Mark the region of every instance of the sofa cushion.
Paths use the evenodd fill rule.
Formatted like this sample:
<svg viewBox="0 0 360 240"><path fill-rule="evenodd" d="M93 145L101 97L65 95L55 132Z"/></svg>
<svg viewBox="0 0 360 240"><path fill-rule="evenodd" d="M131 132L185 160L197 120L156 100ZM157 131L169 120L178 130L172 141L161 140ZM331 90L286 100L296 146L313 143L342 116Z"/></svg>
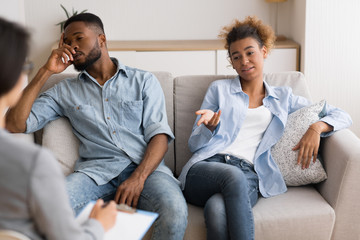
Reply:
<svg viewBox="0 0 360 240"><path fill-rule="evenodd" d="M335 214L332 208L312 186L304 187L290 187L286 193L270 198L260 198L254 207L253 211L255 226L255 240L272 239L282 239L301 240L306 239L321 240L330 239L335 221ZM188 204L189 213L188 218L188 224L185 235L184 240L190 240L194 239L201 240L206 240L206 231L205 222L203 214L203 208Z"/></svg>
<svg viewBox="0 0 360 240"><path fill-rule="evenodd" d="M308 186L304 187L289 187L288 191L284 194L269 198L260 198L258 202L253 209L255 225L255 239L282 239L301 240L306 239L321 240L330 239L331 237L335 221L335 213L332 208L313 186Z"/></svg>
<svg viewBox="0 0 360 240"><path fill-rule="evenodd" d="M280 169L287 186L297 186L321 182L327 178L326 172L318 158L314 164L312 160L308 169L302 169L301 165L297 165L297 159L299 151L293 151L292 148L298 144L302 137L307 131L309 126L319 120L323 115L323 111L325 106L325 102L324 100L307 107L302 108L289 115L284 132L280 140L275 144L271 150L272 156Z"/></svg>
<svg viewBox="0 0 360 240"><path fill-rule="evenodd" d="M175 155L176 163L175 172L177 176L180 174L183 167L192 155L188 147L188 141L196 117L195 112L200 108L202 101L209 86L213 81L221 79L234 78L234 76L216 75L210 76L182 76L174 79L174 107L175 115L174 119L175 123L175 148L176 150Z"/></svg>
<svg viewBox="0 0 360 240"><path fill-rule="evenodd" d="M274 86L287 86L292 88L294 94L300 96L302 96L310 100L312 100L310 93L308 89L304 75L300 72L292 71L293 72L288 72L270 73L264 74L264 79L269 85Z"/></svg>
<svg viewBox="0 0 360 240"><path fill-rule="evenodd" d="M175 142L176 175L179 175L183 167L192 155L188 148L188 140L192 130L192 127L196 118L195 111L199 109L201 105L206 92L211 82L216 80L233 78L236 76L216 75L206 76L181 76L174 79L174 95L175 133L176 137ZM264 78L267 83L273 86L290 86L293 90L294 94L306 97L306 98L310 99L310 95L306 85L305 79L303 74L299 72L284 72L280 73L265 74Z"/></svg>

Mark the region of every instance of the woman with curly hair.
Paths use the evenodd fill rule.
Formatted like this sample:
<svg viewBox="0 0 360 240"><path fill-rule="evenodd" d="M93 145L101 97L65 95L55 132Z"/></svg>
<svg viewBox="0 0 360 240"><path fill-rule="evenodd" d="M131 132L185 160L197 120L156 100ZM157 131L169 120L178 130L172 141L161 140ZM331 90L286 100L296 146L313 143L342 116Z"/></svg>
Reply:
<svg viewBox="0 0 360 240"><path fill-rule="evenodd" d="M189 147L193 155L183 169L179 179L181 181L184 194L189 203L203 207L208 239L230 239L243 240L254 239L254 224L252 208L256 203L260 194L264 197L271 197L285 192L287 188L279 169L271 156L271 148L280 138L283 133L287 117L291 113L311 103L303 97L293 95L290 88L282 87L272 87L263 80L263 67L264 61L274 44L275 38L273 30L256 17L248 17L243 21L236 21L229 26L223 28L220 36L226 40L226 47L232 66L239 75L234 79L219 80L212 83L208 89L202 104L201 109L196 112L197 116L189 141ZM308 168L312 158L316 160L321 136L330 135L333 131L348 127L351 123L350 116L342 110L326 105L326 116L319 121L311 125L300 141L292 150L299 150L298 163L303 168Z"/></svg>

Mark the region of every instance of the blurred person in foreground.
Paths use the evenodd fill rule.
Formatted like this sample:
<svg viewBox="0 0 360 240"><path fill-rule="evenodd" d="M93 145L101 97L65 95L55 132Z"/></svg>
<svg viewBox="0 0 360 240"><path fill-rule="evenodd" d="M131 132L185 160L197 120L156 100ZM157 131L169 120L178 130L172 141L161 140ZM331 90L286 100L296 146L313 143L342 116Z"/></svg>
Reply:
<svg viewBox="0 0 360 240"><path fill-rule="evenodd" d="M115 201L111 202L105 206L103 200L97 201L87 221L82 226L76 221L71 208L65 186L65 179L56 160L50 152L34 144L20 140L5 130L5 114L8 108L14 106L20 98L27 79L27 74L32 67L30 63L25 62L28 51L28 43L29 35L24 28L16 24L0 18L0 75L0 193L0 229L13 230L23 234L32 239L57 239L61 240L84 239L102 240L105 232L114 226L117 214Z"/></svg>

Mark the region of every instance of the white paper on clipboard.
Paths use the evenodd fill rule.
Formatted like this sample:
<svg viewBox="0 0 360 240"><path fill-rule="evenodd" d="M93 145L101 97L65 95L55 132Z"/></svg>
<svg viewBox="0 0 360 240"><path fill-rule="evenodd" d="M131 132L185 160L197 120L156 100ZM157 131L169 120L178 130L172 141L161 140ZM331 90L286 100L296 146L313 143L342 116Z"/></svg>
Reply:
<svg viewBox="0 0 360 240"><path fill-rule="evenodd" d="M109 230L109 231L105 233L104 240L116 240L120 239L133 240L138 240L142 239L151 226L158 216L157 213L140 210L136 210L136 213L129 213L118 211L116 222L113 228ZM80 212L76 219L80 224L87 220L93 207L96 202L92 201Z"/></svg>

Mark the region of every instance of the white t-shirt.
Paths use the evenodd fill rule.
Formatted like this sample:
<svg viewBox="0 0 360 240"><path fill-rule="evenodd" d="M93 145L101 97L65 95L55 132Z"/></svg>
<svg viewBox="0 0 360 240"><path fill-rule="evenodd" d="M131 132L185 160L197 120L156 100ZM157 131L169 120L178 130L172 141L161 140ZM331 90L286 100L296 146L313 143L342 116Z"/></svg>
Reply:
<svg viewBox="0 0 360 240"><path fill-rule="evenodd" d="M271 121L272 117L272 113L266 108L262 104L262 106L255 108L249 108L246 117L240 130L234 142L228 147L223 151L219 154L228 154L236 157L240 159L244 159L252 163L258 146L262 139L264 133Z"/></svg>

